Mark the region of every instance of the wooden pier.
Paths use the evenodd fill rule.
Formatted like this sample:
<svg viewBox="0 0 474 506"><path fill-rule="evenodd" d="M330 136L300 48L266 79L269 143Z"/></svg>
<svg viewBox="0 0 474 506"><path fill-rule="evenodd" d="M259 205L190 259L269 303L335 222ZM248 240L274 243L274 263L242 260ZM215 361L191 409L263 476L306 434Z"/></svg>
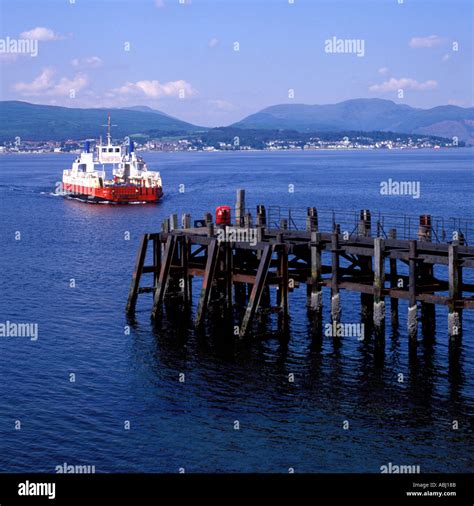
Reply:
<svg viewBox="0 0 474 506"><path fill-rule="evenodd" d="M180 228L177 215L172 215L163 222L161 232L144 234L138 253L126 310L128 315L134 315L138 295L150 292L153 296L151 314L152 320L160 319L165 301L192 306L193 277L202 277L202 285L197 304L194 323L197 329L202 328L211 309L217 307L221 316L230 319L240 337L252 336L252 328L259 314L277 312L280 330L287 329L289 313L289 293L306 284L306 305L316 323L322 319L323 289L329 289L331 295L330 314L332 323L340 323L343 312L340 295L343 290L360 293L362 318L373 324L376 335L383 335L386 317L386 301L390 298L390 317L392 328L398 328L399 300L407 300L407 333L412 343L416 342L419 320L424 325L434 325L436 305L448 306L447 336L454 340L462 336L462 312L474 308L474 285L463 281L463 270L474 268L474 247L466 244L467 230L442 230L443 236L449 235L450 242L439 242L440 231L434 227L430 215L419 216L416 237L410 238L407 234L405 217L402 233L396 228L385 229L383 220L379 217L376 228L369 210L360 211L357 222L351 230L333 219L330 231L321 230L318 209L307 208L303 230L292 226L293 217L281 218L276 224L263 205L256 206L255 225L252 216L245 208L245 192L238 189L234 225L216 225L210 212L192 224L190 214L183 214ZM145 274L151 274L149 286L141 286ZM242 309L240 321L235 321L236 309Z"/></svg>

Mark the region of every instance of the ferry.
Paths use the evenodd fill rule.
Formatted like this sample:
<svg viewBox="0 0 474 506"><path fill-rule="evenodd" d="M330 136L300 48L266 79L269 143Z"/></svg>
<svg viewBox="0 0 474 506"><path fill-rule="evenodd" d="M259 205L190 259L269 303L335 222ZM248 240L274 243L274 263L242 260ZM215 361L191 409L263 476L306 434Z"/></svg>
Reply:
<svg viewBox="0 0 474 506"><path fill-rule="evenodd" d="M155 171L149 171L143 158L135 153L134 144L131 139L126 146L113 144L110 131L111 125L110 112L107 123L107 142L102 144L102 138L92 150L90 141L85 141L83 150L73 163L71 169L63 171L61 194L87 202L94 203L126 204L143 203L156 203L163 195L162 184L160 173ZM112 165L112 179L107 179L106 169Z"/></svg>

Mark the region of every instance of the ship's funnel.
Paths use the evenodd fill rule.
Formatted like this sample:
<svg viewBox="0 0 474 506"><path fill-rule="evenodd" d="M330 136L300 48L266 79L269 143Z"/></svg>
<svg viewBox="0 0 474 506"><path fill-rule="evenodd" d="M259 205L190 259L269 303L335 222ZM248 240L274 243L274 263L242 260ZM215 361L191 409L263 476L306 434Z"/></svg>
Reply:
<svg viewBox="0 0 474 506"><path fill-rule="evenodd" d="M133 153L134 151L134 144L132 139L129 139L129 154Z"/></svg>
<svg viewBox="0 0 474 506"><path fill-rule="evenodd" d="M90 141L85 141L84 144L84 151L85 153L89 153L90 147Z"/></svg>

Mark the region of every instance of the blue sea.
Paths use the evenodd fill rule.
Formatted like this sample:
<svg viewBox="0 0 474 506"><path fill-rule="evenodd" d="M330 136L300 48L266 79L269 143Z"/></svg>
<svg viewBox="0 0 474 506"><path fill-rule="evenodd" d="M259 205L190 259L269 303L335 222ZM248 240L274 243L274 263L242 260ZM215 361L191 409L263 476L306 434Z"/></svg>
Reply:
<svg viewBox="0 0 474 506"><path fill-rule="evenodd" d="M376 213L473 217L473 151L466 149L436 151L168 153L143 153L151 169L161 171L166 196L159 204L126 206L91 205L54 196L55 184L74 159L74 154L0 155L0 256L1 260L0 321L38 323L38 340L22 337L0 337L0 472L54 472L59 465L91 465L99 473L130 472L261 472L379 472L383 465L418 465L422 472L474 472L474 314L464 311L464 334L461 346L455 351L448 349L447 308L437 308L435 338L425 338L420 329L416 351L410 354L406 334L406 302L400 302L400 331L394 332L387 317L386 339L382 344L370 336L362 341L345 337L338 346L330 336L315 342L305 307L306 292L303 287L290 294L291 321L288 341L271 336L246 342L229 342L228 336L216 332L202 338L195 335L188 320L163 321L158 330L150 325L151 295L140 295L135 324L129 324L124 309L141 234L160 231L161 221L172 213L190 212L195 220L222 204L234 205L236 188L246 188L248 208L260 204L286 207L353 210L368 209ZM420 199L380 195L380 182L388 179L420 182ZM360 297L356 294L342 293L342 322L360 322ZM329 322L329 295L324 293L324 321ZM472 274L466 273L466 282L473 283Z"/></svg>

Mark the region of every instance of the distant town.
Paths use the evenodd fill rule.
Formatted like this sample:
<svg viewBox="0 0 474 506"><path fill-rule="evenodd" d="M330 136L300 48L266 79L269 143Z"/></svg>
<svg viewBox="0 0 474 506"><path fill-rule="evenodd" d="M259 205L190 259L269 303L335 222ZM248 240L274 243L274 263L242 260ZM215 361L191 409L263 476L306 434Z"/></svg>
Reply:
<svg viewBox="0 0 474 506"><path fill-rule="evenodd" d="M352 149L363 150L386 149L434 149L464 147L465 142L438 137L390 133L384 137L379 131L373 135L364 134L360 135L346 135L324 134L320 136L313 136L309 134L296 134L292 137L283 132L279 132L274 137L264 136L259 132L254 135L247 130L229 132L225 129L216 129L217 132L210 131L199 135L195 134L176 138L171 137L152 139L141 136L133 136L136 151L159 151L168 152L201 151L205 152L224 151L244 151L257 150L274 151L297 150L345 150ZM52 141L28 141L17 138L10 142L4 142L0 144L0 153L79 153L82 149L84 141L80 140ZM128 139L121 139L125 145Z"/></svg>

